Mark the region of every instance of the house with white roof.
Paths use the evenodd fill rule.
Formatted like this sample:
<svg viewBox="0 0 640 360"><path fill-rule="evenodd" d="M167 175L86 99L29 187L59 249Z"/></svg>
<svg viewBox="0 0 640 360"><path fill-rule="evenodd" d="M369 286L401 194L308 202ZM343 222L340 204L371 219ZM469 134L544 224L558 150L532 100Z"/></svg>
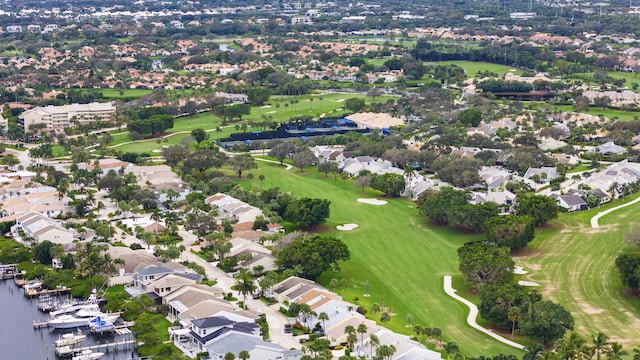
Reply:
<svg viewBox="0 0 640 360"><path fill-rule="evenodd" d="M596 147L597 151L603 154L604 155L620 155L626 153L627 149L623 147L615 144L613 141L609 141L604 144L601 145Z"/></svg>
<svg viewBox="0 0 640 360"><path fill-rule="evenodd" d="M71 230L66 228L59 222L39 213L33 212L29 212L16 219L16 225L13 226L12 231L15 239L22 239L24 241L26 237L34 239L35 242L39 243L46 240L50 241L56 244L67 245L73 242L75 233ZM25 238L22 238L19 233L19 229L24 232Z"/></svg>
<svg viewBox="0 0 640 360"><path fill-rule="evenodd" d="M540 184L546 184L559 176L557 169L554 167L549 167L533 168L529 167L523 177L532 181L537 176L536 182Z"/></svg>
<svg viewBox="0 0 640 360"><path fill-rule="evenodd" d="M233 218L237 219L239 223L249 222L253 223L258 216L263 216L262 210L239 200L231 196L221 193L217 193L205 199L206 203L217 206L219 210L220 215L227 218Z"/></svg>

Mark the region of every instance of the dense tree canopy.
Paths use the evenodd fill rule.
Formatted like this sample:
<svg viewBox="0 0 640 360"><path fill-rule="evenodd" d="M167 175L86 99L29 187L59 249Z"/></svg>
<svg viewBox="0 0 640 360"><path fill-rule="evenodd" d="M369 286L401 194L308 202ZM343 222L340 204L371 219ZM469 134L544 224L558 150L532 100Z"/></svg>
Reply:
<svg viewBox="0 0 640 360"><path fill-rule="evenodd" d="M505 215L490 218L485 224L484 228L489 241L498 245L508 247L512 250L523 248L535 237L535 223L532 217L525 215Z"/></svg>
<svg viewBox="0 0 640 360"><path fill-rule="evenodd" d="M502 328L507 329L513 327L513 320L509 318L509 312L513 312L511 309L515 307L519 309L521 314L525 314L530 305L542 299L541 295L536 291L520 285L514 284L500 284L496 285L485 285L480 290L480 303L478 307L481 317Z"/></svg>
<svg viewBox="0 0 640 360"><path fill-rule="evenodd" d="M560 305L547 300L543 300L533 304L527 313L523 318L520 328L523 334L546 343L551 342L563 337L566 331L574 329L574 321L570 313Z"/></svg>
<svg viewBox="0 0 640 360"><path fill-rule="evenodd" d="M329 269L336 264L340 260L344 261L350 259L350 253L345 243L336 238L316 234L304 237L295 241L288 246L276 251L275 254L277 258L276 262L279 267L283 269L290 269L300 265L302 271L301 276L313 280L317 279L323 272Z"/></svg>
<svg viewBox="0 0 640 360"><path fill-rule="evenodd" d="M547 221L558 217L558 206L554 198L538 195L525 195L517 197L517 204L516 209L518 215L527 215L532 217L538 226L545 225Z"/></svg>
<svg viewBox="0 0 640 360"><path fill-rule="evenodd" d="M510 257L508 248L482 242L477 242L466 244L457 250L460 262L459 268L465 277L465 281L475 286L482 284L497 284L509 282L513 277L513 269L515 265L514 261Z"/></svg>
<svg viewBox="0 0 640 360"><path fill-rule="evenodd" d="M371 179L370 186L375 189L383 192L385 196L394 197L398 197L404 191L405 187L405 179L403 175L391 173L387 173L382 175L373 175Z"/></svg>
<svg viewBox="0 0 640 360"><path fill-rule="evenodd" d="M291 201L287 206L283 215L283 219L304 228L313 228L325 222L330 214L330 201L325 199L300 198Z"/></svg>

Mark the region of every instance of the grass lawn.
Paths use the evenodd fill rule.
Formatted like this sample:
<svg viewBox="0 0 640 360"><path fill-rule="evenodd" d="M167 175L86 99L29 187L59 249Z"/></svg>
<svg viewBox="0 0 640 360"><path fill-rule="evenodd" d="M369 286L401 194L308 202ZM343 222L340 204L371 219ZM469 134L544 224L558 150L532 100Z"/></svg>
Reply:
<svg viewBox="0 0 640 360"><path fill-rule="evenodd" d="M477 62L469 61L460 60L456 61L429 62L424 64L428 65L449 64L454 64L462 68L466 71L467 76L474 77L478 71L489 71L501 75L505 74L514 68L509 66L497 64L482 62ZM517 71L513 72L517 75L521 75L524 71L518 69L514 69Z"/></svg>
<svg viewBox="0 0 640 360"><path fill-rule="evenodd" d="M626 247L623 243L623 235L628 229L628 223L637 220L640 203L616 211L601 218L599 229L592 229L589 222L591 217L606 207L573 214L561 214L558 220L546 229L539 232L535 240L529 245L527 254L516 258L516 263L523 266L531 272L525 278L542 284L541 291L547 297L563 305L573 315L577 332L587 338L601 331L610 336L612 341L618 341L628 349L640 346L640 302L637 298L625 295L622 283L615 267L615 258ZM607 207L622 204L621 200ZM629 202L636 195L625 200Z"/></svg>
<svg viewBox="0 0 640 360"><path fill-rule="evenodd" d="M590 107L588 111L583 113L585 113L598 116L602 115L610 119L618 118L622 121L630 121L634 120L634 116L640 116L640 112L627 112L622 110L616 109L606 108L604 109L600 108ZM560 111L567 112L573 112L573 106L569 105L560 105L556 106Z"/></svg>
<svg viewBox="0 0 640 360"><path fill-rule="evenodd" d="M291 191L294 195L325 198L331 200L331 215L322 231L339 237L348 244L351 254L351 260L343 264L340 273L325 273L318 281L327 286L333 277L346 279L345 298L353 303L358 296L357 304L368 309L373 302L388 306L390 312L397 313L387 325L395 331L411 335L412 329L405 327L407 314L412 314L414 324L441 328L445 340L457 341L465 355L495 355L500 353L521 355L520 351L495 341L489 337L472 329L466 324L467 308L444 293L443 286L443 276L449 274L454 275L454 284L458 287L462 282L458 270L457 248L476 237L429 225L424 217L420 217L411 202L401 199L391 199L387 205L377 206L358 203L356 198L380 195L372 191L362 195L350 181L344 184L341 179L325 178L310 168L302 174L296 169L285 171L280 165L258 162L259 168L250 171L255 177L251 185L259 187L258 175L265 175L264 188L278 186L284 191ZM343 232L335 230L336 224L355 223L360 226L353 231ZM244 179L243 184L248 187L248 180ZM368 317L373 319L373 314L369 312ZM340 289L332 289L339 293Z"/></svg>

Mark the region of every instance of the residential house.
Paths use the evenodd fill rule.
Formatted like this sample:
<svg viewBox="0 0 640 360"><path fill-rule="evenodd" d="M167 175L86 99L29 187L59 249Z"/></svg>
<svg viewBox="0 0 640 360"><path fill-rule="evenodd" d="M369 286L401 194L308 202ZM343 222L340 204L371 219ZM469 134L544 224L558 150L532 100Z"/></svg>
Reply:
<svg viewBox="0 0 640 360"><path fill-rule="evenodd" d="M557 197L558 205L569 212L575 211L584 210L588 209L587 203L581 196L575 195L561 195Z"/></svg>
<svg viewBox="0 0 640 360"><path fill-rule="evenodd" d="M10 25L6 27L6 32L9 33L22 33L23 31L23 30L22 26L18 25Z"/></svg>
<svg viewBox="0 0 640 360"><path fill-rule="evenodd" d="M303 295L307 292L316 289L318 289L326 291L326 289L312 281L294 276L292 276L273 286L273 295L279 302L290 301L294 301L298 297Z"/></svg>
<svg viewBox="0 0 640 360"><path fill-rule="evenodd" d="M216 316L207 318L192 320L192 328L189 334L193 345L201 352L208 352L208 359L221 359L229 352L234 353L238 357L240 351L244 350L248 351L251 359L256 360L274 360L278 359L287 360L296 360L302 358L302 351L298 350L289 350L278 344L269 342L265 342L260 334L260 329L259 325L249 322L234 321L222 316Z"/></svg>
<svg viewBox="0 0 640 360"><path fill-rule="evenodd" d="M55 220L36 212L29 212L16 218L16 224L13 226L12 231L14 238L23 240L24 241L28 238L32 238L35 242L39 243L46 240L50 241L56 244L67 245L73 242L75 233L71 230L66 228L59 222ZM24 238L19 235L19 230L23 231L25 236Z"/></svg>
<svg viewBox="0 0 640 360"><path fill-rule="evenodd" d="M442 360L441 353L430 350L417 342L410 339L408 336L395 333L385 329L384 329L375 334L378 338L380 345L393 345L396 350L390 359L395 360ZM375 352L371 354L371 350L375 351L375 347L370 346L370 337L364 342L364 346L357 347L357 356L362 356L369 359L375 356Z"/></svg>
<svg viewBox="0 0 640 360"><path fill-rule="evenodd" d="M524 178L534 181L540 184L546 184L559 176L557 169L554 167L542 167L540 168L528 168L525 174L524 173Z"/></svg>
<svg viewBox="0 0 640 360"><path fill-rule="evenodd" d="M609 141L604 144L597 147L596 146L597 151L603 154L604 155L620 155L626 153L627 149L623 147L615 144L613 141Z"/></svg>
<svg viewBox="0 0 640 360"><path fill-rule="evenodd" d="M221 193L217 193L205 199L206 203L217 206L221 216L228 218L233 218L237 219L239 223L249 222L253 223L258 216L263 216L262 211L256 207L248 204L228 195Z"/></svg>
<svg viewBox="0 0 640 360"><path fill-rule="evenodd" d="M179 321L184 328L190 327L192 320L215 316L223 316L234 321L240 321L251 322L258 318L259 314L249 311L245 311L239 308L234 304L225 300L224 299L211 299L203 300L192 306L188 307L178 300L172 300L169 304L170 311L169 315L171 319Z"/></svg>
<svg viewBox="0 0 640 360"><path fill-rule="evenodd" d="M188 315L182 315L182 313L205 301L215 302L217 304L222 306L221 304L228 306L227 302L221 299L223 293L222 289L216 287L212 287L205 284L193 284L181 288L162 298L163 303L169 306L169 316L180 321L185 320L185 326L190 320ZM232 310L237 308L233 307L226 307L225 310Z"/></svg>

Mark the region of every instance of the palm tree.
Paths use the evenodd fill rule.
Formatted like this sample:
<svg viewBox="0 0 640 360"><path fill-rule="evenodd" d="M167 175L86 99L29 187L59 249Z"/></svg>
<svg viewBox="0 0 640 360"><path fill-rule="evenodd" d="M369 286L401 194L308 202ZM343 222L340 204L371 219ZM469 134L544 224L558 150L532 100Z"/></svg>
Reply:
<svg viewBox="0 0 640 360"><path fill-rule="evenodd" d="M246 360L250 358L250 353L246 350L241 350L238 355L238 358L242 360Z"/></svg>
<svg viewBox="0 0 640 360"><path fill-rule="evenodd" d="M232 352L227 352L224 357L224 360L235 360L235 354Z"/></svg>
<svg viewBox="0 0 640 360"><path fill-rule="evenodd" d="M364 335L367 331L368 329L366 325L367 324L362 323L360 324L359 324L356 330L357 332L361 334L361 346L364 346Z"/></svg>
<svg viewBox="0 0 640 360"><path fill-rule="evenodd" d="M344 298L344 290L347 284L347 283L346 279L341 279L339 283L341 288L342 288L342 298Z"/></svg>
<svg viewBox="0 0 640 360"><path fill-rule="evenodd" d="M243 268L234 276L236 280L235 282L236 288L239 294L243 295L243 309L246 310L246 299L247 295L253 292L256 288L255 283L254 285L253 279L249 270L245 268Z"/></svg>
<svg viewBox="0 0 640 360"><path fill-rule="evenodd" d="M394 354L395 354L396 350L395 346L391 345L382 345L376 349L376 356L381 358L385 360L390 360Z"/></svg>
<svg viewBox="0 0 640 360"><path fill-rule="evenodd" d="M261 173L258 177L258 179L260 182L260 190L262 190L262 184L265 179L265 176L262 174Z"/></svg>
<svg viewBox="0 0 640 360"><path fill-rule="evenodd" d="M329 320L328 314L325 312L321 312L318 316L318 320L322 321L322 324L323 332L325 335L326 337L326 328L325 321L328 320Z"/></svg>
<svg viewBox="0 0 640 360"><path fill-rule="evenodd" d="M371 334L369 337L370 351L370 353L373 357L373 348L375 345L376 349L380 344L380 341L376 334Z"/></svg>
<svg viewBox="0 0 640 360"><path fill-rule="evenodd" d="M601 354L607 353L607 349L609 344L609 337L603 333L598 331L597 335L596 335L592 337L592 341L594 345L594 349L596 357L597 360L600 360Z"/></svg>
<svg viewBox="0 0 640 360"><path fill-rule="evenodd" d="M349 333L347 336L346 340L349 345L351 351L354 351L355 349L355 344L357 341L357 335L354 333Z"/></svg>
<svg viewBox="0 0 640 360"><path fill-rule="evenodd" d="M420 325L415 325L414 327L414 331L416 334L418 338L418 342L421 343L421 334L425 333L424 332L424 327L423 327Z"/></svg>
<svg viewBox="0 0 640 360"><path fill-rule="evenodd" d="M509 308L507 316L508 320L512 322L511 336L513 339L515 330L516 324L522 317L522 312L520 308L515 306L514 306L510 308Z"/></svg>
<svg viewBox="0 0 640 360"><path fill-rule="evenodd" d="M386 324L389 320L390 322L391 318L390 315L386 312L384 312L381 314L380 321L384 324Z"/></svg>
<svg viewBox="0 0 640 360"><path fill-rule="evenodd" d="M460 350L458 345L456 342L450 341L444 347L444 348L448 355L448 359L454 360L456 356L456 355Z"/></svg>
<svg viewBox="0 0 640 360"><path fill-rule="evenodd" d="M254 179L254 175L252 173L248 173L247 175L247 179L248 179L250 184L250 188L249 191L252 191L252 180Z"/></svg>
<svg viewBox="0 0 640 360"><path fill-rule="evenodd" d="M373 305L372 303L370 310L374 315L374 321L378 322L377 321L377 313L379 313L381 309L379 304L375 303Z"/></svg>
<svg viewBox="0 0 640 360"><path fill-rule="evenodd" d="M525 353L522 360L536 360L544 357L545 353L544 346L541 344L536 344L535 346L531 347L524 347Z"/></svg>
<svg viewBox="0 0 640 360"><path fill-rule="evenodd" d="M442 345L442 332L440 328L433 328L433 336L438 337L439 337L439 343L441 347Z"/></svg>
<svg viewBox="0 0 640 360"><path fill-rule="evenodd" d="M611 343L609 351L607 353L607 359L610 360L622 360L627 354L628 356L628 351L624 350L622 344L621 346L618 342L615 342Z"/></svg>

